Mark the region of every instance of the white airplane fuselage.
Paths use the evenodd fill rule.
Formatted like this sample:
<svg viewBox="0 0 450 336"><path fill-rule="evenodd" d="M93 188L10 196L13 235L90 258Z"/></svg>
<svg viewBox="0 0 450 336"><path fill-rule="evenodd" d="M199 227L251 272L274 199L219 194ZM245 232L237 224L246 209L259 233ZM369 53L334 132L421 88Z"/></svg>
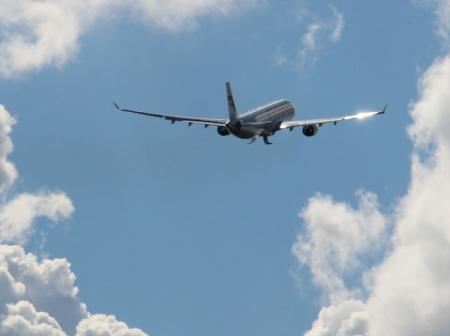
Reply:
<svg viewBox="0 0 450 336"><path fill-rule="evenodd" d="M280 124L284 121L292 120L295 114L295 107L289 100L283 99L281 100L277 100L265 105L258 107L238 116L238 120L233 123L229 123L225 126L228 132L239 138L245 139L254 138L260 136L267 137L272 135L279 130Z"/></svg>

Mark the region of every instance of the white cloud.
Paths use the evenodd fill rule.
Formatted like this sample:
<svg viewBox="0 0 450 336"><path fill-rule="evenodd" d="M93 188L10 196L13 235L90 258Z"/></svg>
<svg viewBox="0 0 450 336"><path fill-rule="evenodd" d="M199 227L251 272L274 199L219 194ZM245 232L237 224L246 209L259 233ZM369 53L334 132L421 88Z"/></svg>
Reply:
<svg viewBox="0 0 450 336"><path fill-rule="evenodd" d="M308 25L306 33L301 37L302 45L303 49L307 51L311 52L316 50L322 46L318 44L320 39L322 44L325 44L325 40L329 39L333 43L337 43L341 39L343 30L345 26L345 20L343 14L337 10L337 8L331 5L330 7L334 15L334 20L325 21L323 20L317 19L312 23Z"/></svg>
<svg viewBox="0 0 450 336"><path fill-rule="evenodd" d="M382 262L366 272L360 274L365 284L359 291L368 293L365 298L351 297L333 301L330 295L330 306L323 308L308 335L328 335L332 334L353 335L347 328L358 330L358 335L443 335L447 335L450 328L450 274L448 270L450 263L450 220L448 214L450 195L450 114L450 54L434 63L422 77L419 84L419 98L411 107L412 124L409 128L409 134L414 146L411 162L411 179L408 191L398 204L395 213L394 228L391 239L391 244ZM337 223L337 233L330 234L328 238L332 249L338 256L329 257L324 264L318 266L321 272L327 272L328 262L344 260L344 268L351 265L360 252L357 248L343 248L351 255L345 259L339 258L342 252L342 244L350 245L359 239L367 241L366 230L371 230L373 219L360 208L349 212L365 218L352 240L339 231L342 227ZM329 225L333 225L334 216L342 216L337 209L330 206L330 199L319 199L320 204L311 201L304 212L312 214L303 217L307 228L312 227L315 231L327 225L313 219L323 215L323 208L329 207L330 212L325 219ZM313 272L316 265L311 263L312 256L323 254L324 250L308 255L309 259L294 249L301 263L310 267ZM297 244L316 244L317 240L314 235L309 235L304 242L301 238ZM345 272L335 274L338 280L345 284ZM349 309L349 302L357 301L356 309ZM340 205L348 212L351 206ZM326 252L328 247L322 247Z"/></svg>
<svg viewBox="0 0 450 336"><path fill-rule="evenodd" d="M433 6L435 9L435 14L437 19L436 22L437 32L440 37L444 40L444 42L448 44L450 41L450 0L416 0L420 3L423 3L427 5Z"/></svg>
<svg viewBox="0 0 450 336"><path fill-rule="evenodd" d="M0 267L9 279L10 285L0 288L0 292L6 292L9 294L0 298L0 310L8 304L24 301L29 302L36 310L47 313L54 318L63 329L67 331L74 331L76 326L80 320L87 317L87 313L86 306L77 299L78 289L74 284L76 277L70 270L70 264L64 259L46 259L39 261L37 257L31 254L26 254L23 248L19 246L0 245ZM25 317L26 320L33 324L31 320ZM10 289L16 287L16 292ZM11 315L18 315L17 312L13 314ZM10 311L9 307L6 311Z"/></svg>
<svg viewBox="0 0 450 336"><path fill-rule="evenodd" d="M8 190L17 178L17 171L13 163L9 161L7 157L11 153L13 149L13 145L10 136L12 130L12 126L17 122L6 110L3 105L0 104L0 193L3 193Z"/></svg>
<svg viewBox="0 0 450 336"><path fill-rule="evenodd" d="M227 14L234 10L251 5L259 1L257 0L245 0L243 1L233 0L161 0L157 1L153 0L139 0L130 2L130 5L137 11L141 13L145 19L154 24L163 28L175 31L189 27L195 24L196 20L201 17L213 14Z"/></svg>
<svg viewBox="0 0 450 336"><path fill-rule="evenodd" d="M0 242L17 242L24 243L28 238L32 230L36 218L41 217L46 217L55 222L69 217L73 213L74 208L70 199L63 193L48 193L32 194L24 193L19 195L5 204L0 206Z"/></svg>
<svg viewBox="0 0 450 336"><path fill-rule="evenodd" d="M26 253L22 247L18 246L0 245L0 335L4 336L27 335L45 336L52 335L58 336L65 335L88 336L143 336L148 335L139 329L130 329L125 323L118 321L114 316L98 315L89 315L86 306L78 297L78 289L75 285L76 276L70 269L70 263L65 259L46 259L40 260L32 254Z"/></svg>
<svg viewBox="0 0 450 336"><path fill-rule="evenodd" d="M10 135L12 128L16 121L4 107L0 104L0 193L1 197L0 206L0 242L17 242L24 243L27 239L32 231L35 220L39 217L46 217L53 221L68 218L74 210L71 200L62 192L43 192L34 194L24 193L18 195L11 199L6 196L6 193L13 184L18 175L17 171L13 163L8 160L8 155L13 151L13 144L11 140Z"/></svg>
<svg viewBox="0 0 450 336"><path fill-rule="evenodd" d="M16 303L7 305L6 317L0 322L0 329L1 335L6 336L65 336L66 334L62 330L56 320L46 313L42 312L37 312L33 305L29 302L25 301L20 301Z"/></svg>
<svg viewBox="0 0 450 336"><path fill-rule="evenodd" d="M343 274L360 266L358 257L374 249L385 228L385 219L378 209L378 203L376 195L362 191L357 193L359 200L358 209L354 210L345 203L336 202L329 196L317 195L309 200L308 206L299 214L305 223L305 230L298 236L298 240L293 247L293 252L302 264L308 266L312 273L315 283L324 289L331 302L337 302L350 296L351 292L347 289L342 278Z"/></svg>
<svg viewBox="0 0 450 336"><path fill-rule="evenodd" d="M338 11L334 6L331 6L333 12L335 16L335 24L330 36L333 43L337 43L341 38L343 30L345 26L345 20L343 14Z"/></svg>
<svg viewBox="0 0 450 336"><path fill-rule="evenodd" d="M448 108L450 101L450 55L443 59L436 61L422 78L420 84L420 99L412 106L411 113L413 123L409 130L415 149L412 158L412 178L408 192L399 205L393 251L376 270L373 275L373 286L368 303L368 310L371 321L369 325L371 334L379 334L385 331L398 335L421 335L425 334L446 335L450 327L450 274L447 270L450 263L450 221L448 215L448 202L450 195L450 136L447 130L450 126L450 114ZM395 315L396 319L388 318ZM423 153L424 148L428 153Z"/></svg>
<svg viewBox="0 0 450 336"><path fill-rule="evenodd" d="M305 18L311 17L312 21L306 28L306 32L300 37L300 45L298 48L296 57L288 62L288 57L282 54L279 48L276 53L276 61L278 65L284 65L289 63L295 66L303 67L306 63L311 61L313 63L317 61L321 53L325 49L331 45L340 42L345 25L344 15L340 12L334 6L330 6L334 18L327 20L319 18L303 8L299 16L302 22ZM279 62L280 58L284 62Z"/></svg>
<svg viewBox="0 0 450 336"><path fill-rule="evenodd" d="M0 297L2 301L7 302L12 302L19 299L24 295L25 291L25 286L21 283L16 281L9 272L9 269L2 265L0 268ZM0 301L0 313L3 313L4 307L2 307L2 303Z"/></svg>
<svg viewBox="0 0 450 336"><path fill-rule="evenodd" d="M326 307L321 310L317 319L310 330L304 336L367 336L367 312L365 303L359 300L343 300L342 302Z"/></svg>
<svg viewBox="0 0 450 336"><path fill-rule="evenodd" d="M97 315L93 315L88 318L81 321L77 328L76 336L95 336L99 335L104 336L144 336L148 334L146 334L140 330L135 328L131 329L123 322L118 321L114 316L110 316L98 314Z"/></svg>
<svg viewBox="0 0 450 336"><path fill-rule="evenodd" d="M8 77L39 69L45 66L62 66L78 51L80 36L88 30L96 21L106 17L110 18L119 13L124 13L164 29L176 31L192 27L200 17L212 14L227 14L236 9L248 6L258 1L254 0L239 1L235 0L98 0L44 0L40 1L28 0L0 0L0 75Z"/></svg>
<svg viewBox="0 0 450 336"><path fill-rule="evenodd" d="M320 31L324 29L324 25L320 22L316 22L311 24L307 27L307 31L302 37L302 42L304 49L308 50L309 51L313 51L316 49L317 41L317 36Z"/></svg>

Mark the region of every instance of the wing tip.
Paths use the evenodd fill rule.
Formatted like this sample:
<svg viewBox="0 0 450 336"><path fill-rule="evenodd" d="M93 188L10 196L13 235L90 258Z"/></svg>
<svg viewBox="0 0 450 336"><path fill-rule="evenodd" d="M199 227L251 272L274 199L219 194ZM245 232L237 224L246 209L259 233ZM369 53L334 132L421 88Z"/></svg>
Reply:
<svg viewBox="0 0 450 336"><path fill-rule="evenodd" d="M113 103L114 107L118 110L122 110L121 109L117 103L113 101Z"/></svg>

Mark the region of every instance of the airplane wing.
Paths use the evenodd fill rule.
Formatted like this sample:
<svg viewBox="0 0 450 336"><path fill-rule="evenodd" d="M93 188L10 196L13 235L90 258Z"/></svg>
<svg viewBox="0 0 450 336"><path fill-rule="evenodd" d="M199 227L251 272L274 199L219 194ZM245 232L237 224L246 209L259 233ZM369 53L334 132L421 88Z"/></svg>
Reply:
<svg viewBox="0 0 450 336"><path fill-rule="evenodd" d="M328 118L321 119L303 120L286 121L280 124L280 129L289 129L291 130L296 127L311 125L316 125L320 127L325 124L333 123L335 126L338 122L355 119L359 120L378 115L386 113L387 104L382 111L367 112L363 112L352 115L340 117Z"/></svg>
<svg viewBox="0 0 450 336"><path fill-rule="evenodd" d="M206 127L211 126L225 126L228 120L223 119L219 119L199 118L183 116L169 115L155 113L151 113L142 111L128 109L119 107L118 103L113 102L114 106L119 110L124 112L128 112L138 114L154 117L160 118L171 121L172 124L178 121L182 121L187 122L190 127L193 124L201 124Z"/></svg>

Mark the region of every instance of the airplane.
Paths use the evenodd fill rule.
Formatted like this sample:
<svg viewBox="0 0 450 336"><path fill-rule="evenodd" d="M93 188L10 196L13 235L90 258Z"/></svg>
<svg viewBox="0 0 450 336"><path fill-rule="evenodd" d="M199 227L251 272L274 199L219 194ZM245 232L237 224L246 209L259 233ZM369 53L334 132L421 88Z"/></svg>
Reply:
<svg viewBox="0 0 450 336"><path fill-rule="evenodd" d="M188 123L188 127L194 124L202 124L206 128L210 126L217 126L217 132L222 136L233 135L242 139L250 139L249 145L253 143L261 136L265 144L270 145L269 137L282 130L292 130L297 127L302 127L303 134L308 137L315 136L323 125L331 123L335 125L339 122L349 120L359 120L386 113L387 104L382 111L366 112L362 112L352 115L328 118L307 120L292 120L295 115L295 108L292 102L286 99L277 100L250 110L242 114L238 114L233 96L230 82L226 82L226 90L228 105L229 119L220 119L200 118L185 116L170 115L140 111L120 107L117 103L113 102L114 106L120 111L133 113L170 120L172 124L179 121Z"/></svg>

